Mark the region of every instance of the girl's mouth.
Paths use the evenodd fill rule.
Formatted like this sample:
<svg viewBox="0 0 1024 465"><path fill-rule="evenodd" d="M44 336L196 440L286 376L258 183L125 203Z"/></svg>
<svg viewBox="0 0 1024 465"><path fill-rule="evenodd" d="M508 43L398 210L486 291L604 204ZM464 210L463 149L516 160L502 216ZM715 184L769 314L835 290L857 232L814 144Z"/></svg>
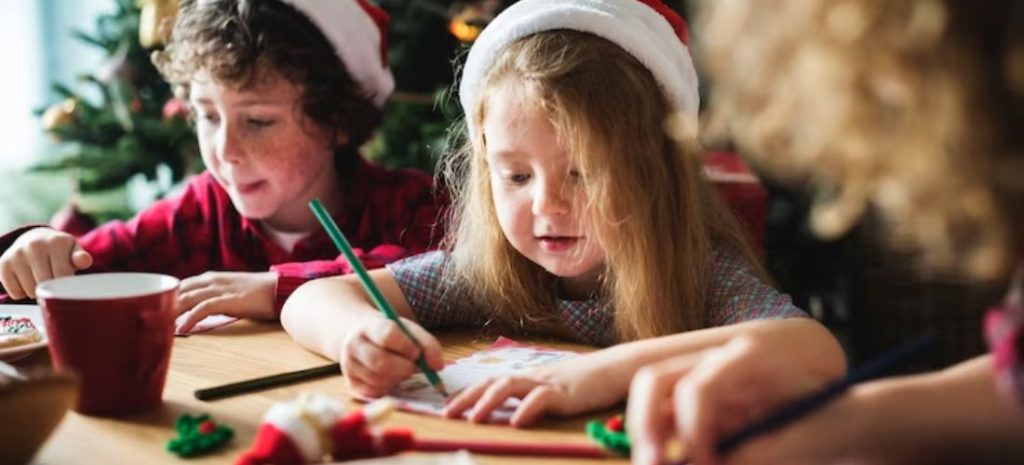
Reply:
<svg viewBox="0 0 1024 465"><path fill-rule="evenodd" d="M540 243L543 249L550 252L562 252L571 248L581 239L580 237L560 236L539 236L537 239Z"/></svg>

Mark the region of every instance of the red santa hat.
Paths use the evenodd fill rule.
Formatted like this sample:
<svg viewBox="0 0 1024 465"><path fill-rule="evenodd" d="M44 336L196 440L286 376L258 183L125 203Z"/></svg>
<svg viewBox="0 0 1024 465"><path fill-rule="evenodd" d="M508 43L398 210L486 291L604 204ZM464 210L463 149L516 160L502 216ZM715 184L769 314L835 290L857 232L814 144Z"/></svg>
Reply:
<svg viewBox="0 0 1024 465"><path fill-rule="evenodd" d="M304 14L316 26L332 45L348 72L378 108L382 107L394 89L394 80L387 63L387 26L389 19L386 12L365 0L280 0Z"/></svg>
<svg viewBox="0 0 1024 465"><path fill-rule="evenodd" d="M266 413L251 447L236 461L236 465L299 465L322 462L325 457L341 460L381 456L396 453L410 448L413 442L411 431L398 428L376 429L371 427L395 409L395 402L387 397L348 412L339 400L320 394L304 394L292 401L274 404Z"/></svg>
<svg viewBox="0 0 1024 465"><path fill-rule="evenodd" d="M236 465L260 465L264 464L287 465L298 465L321 462L324 457L331 454L333 448L330 439L325 437L325 431L329 431L337 420L345 414L344 405L336 399L322 395L304 395L293 401L274 404L266 413L261 426L250 449L236 461Z"/></svg>
<svg viewBox="0 0 1024 465"><path fill-rule="evenodd" d="M684 118L692 119L694 129L699 105L698 78L688 46L688 29L684 20L659 0L522 0L502 11L482 32L471 48L463 69L460 87L460 99L463 109L468 113L474 107L480 83L503 50L516 41L538 32L565 29L594 34L620 46L650 70L677 113ZM471 135L475 132L475 122L467 118L468 127Z"/></svg>

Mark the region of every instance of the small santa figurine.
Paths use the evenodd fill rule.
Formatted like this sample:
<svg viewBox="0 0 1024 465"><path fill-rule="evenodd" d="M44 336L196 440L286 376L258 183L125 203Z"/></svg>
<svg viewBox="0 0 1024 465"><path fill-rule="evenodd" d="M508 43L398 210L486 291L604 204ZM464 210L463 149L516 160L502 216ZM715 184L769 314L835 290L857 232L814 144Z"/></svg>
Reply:
<svg viewBox="0 0 1024 465"><path fill-rule="evenodd" d="M409 449L413 442L412 431L402 428L374 428L373 426L394 409L394 401L386 398L375 401L360 408L346 412L345 406L338 400L322 394L304 394L295 400L276 404L269 409L250 449L236 461L236 465L297 465L320 463L326 460L349 460L390 455Z"/></svg>

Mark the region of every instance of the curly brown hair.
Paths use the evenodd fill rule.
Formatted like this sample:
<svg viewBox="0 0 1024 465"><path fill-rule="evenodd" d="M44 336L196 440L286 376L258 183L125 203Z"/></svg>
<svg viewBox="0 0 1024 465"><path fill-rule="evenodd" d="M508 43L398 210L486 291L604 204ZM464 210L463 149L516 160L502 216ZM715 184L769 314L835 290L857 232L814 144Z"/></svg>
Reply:
<svg viewBox="0 0 1024 465"><path fill-rule="evenodd" d="M332 132L332 136L339 132L346 133L350 142L339 150L338 163L354 163L356 149L366 142L381 121L382 113L349 74L334 48L320 30L303 13L278 0L221 0L209 1L183 0L169 43L163 50L153 53L153 62L168 81L177 88L178 94L187 97L190 83L197 74L205 71L220 84L242 89L253 86L276 74L301 87L303 112L313 121Z"/></svg>
<svg viewBox="0 0 1024 465"><path fill-rule="evenodd" d="M703 67L711 79L710 124L705 127L714 136L728 136L766 172L816 187L817 200L811 222L818 234L833 237L843 233L871 206L883 215L901 244L915 246L928 264L949 268L952 264L980 278L1001 278L1024 258L1024 22L1024 1L894 0L714 0L703 2L698 23Z"/></svg>

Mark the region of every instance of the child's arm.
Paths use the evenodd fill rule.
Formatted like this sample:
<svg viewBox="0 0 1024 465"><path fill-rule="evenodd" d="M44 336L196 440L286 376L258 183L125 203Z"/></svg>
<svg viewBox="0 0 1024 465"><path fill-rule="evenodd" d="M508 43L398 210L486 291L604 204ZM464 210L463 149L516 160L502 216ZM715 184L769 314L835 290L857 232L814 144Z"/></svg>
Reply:
<svg viewBox="0 0 1024 465"><path fill-rule="evenodd" d="M342 369L352 388L360 395L374 397L385 394L391 386L416 372L415 361L421 350L391 321L386 318L372 303L355 275L311 281L299 287L286 302L281 312L281 322L287 332L304 347L341 363ZM390 271L386 269L369 271L370 276L406 326L421 345L428 364L438 371L444 366L439 341L417 323L411 307Z"/></svg>
<svg viewBox="0 0 1024 465"><path fill-rule="evenodd" d="M991 357L981 357L937 373L880 380L855 387L849 393L815 413L779 431L755 439L727 457L718 457L713 453L715 441L772 408L819 387L799 382L807 376L799 367L775 362L775 349L755 340L732 343L722 349L732 354L696 364L677 359L646 369L636 379L630 397L628 422L633 439L634 463L657 464L665 440L675 436L687 443L691 460L704 464L841 463L1014 463L1024 456L1024 413L997 391L992 381Z"/></svg>
<svg viewBox="0 0 1024 465"><path fill-rule="evenodd" d="M501 378L472 387L456 396L448 405L446 414L455 418L472 407L471 420L482 421L508 398L514 397L523 399L512 419L513 426L525 426L546 413L564 416L610 407L626 398L631 380L637 370L647 364L681 354L696 360L705 356L704 350L721 345L738 335L749 334L773 341L786 356L787 362L798 366L822 382L842 375L845 370L845 357L835 338L815 320L802 318L754 321L626 343L588 354L569 362L541 368L523 376Z"/></svg>

